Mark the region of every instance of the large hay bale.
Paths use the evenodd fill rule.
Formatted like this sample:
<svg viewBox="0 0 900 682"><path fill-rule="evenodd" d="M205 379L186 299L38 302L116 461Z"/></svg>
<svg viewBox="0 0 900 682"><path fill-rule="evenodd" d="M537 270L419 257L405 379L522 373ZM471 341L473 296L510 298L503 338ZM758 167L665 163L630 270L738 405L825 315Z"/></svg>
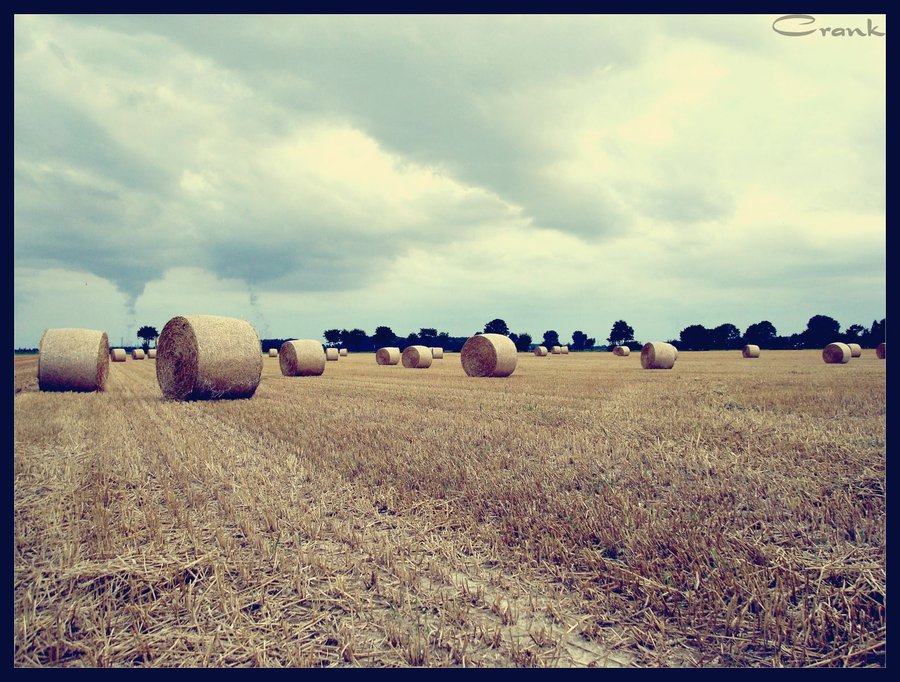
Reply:
<svg viewBox="0 0 900 682"><path fill-rule="evenodd" d="M861 357L862 349L860 345L856 343L848 343L847 345L851 351L851 358L856 358Z"/></svg>
<svg viewBox="0 0 900 682"><path fill-rule="evenodd" d="M248 321L234 318L206 315L175 316L167 322L160 335L157 346L158 353L156 367L157 380L165 398L176 400L236 399L252 397L259 385L263 364L258 333Z"/></svg>
<svg viewBox="0 0 900 682"><path fill-rule="evenodd" d="M548 355L548 351L545 346L539 345L534 349L534 355L540 357L544 357Z"/></svg>
<svg viewBox="0 0 900 682"><path fill-rule="evenodd" d="M641 356L641 364L643 369L670 369L674 366L677 356L677 350L673 345L663 342L648 342L642 347Z"/></svg>
<svg viewBox="0 0 900 682"><path fill-rule="evenodd" d="M334 348L325 348L326 361L338 361L339 355L338 349Z"/></svg>
<svg viewBox="0 0 900 682"><path fill-rule="evenodd" d="M147 358L152 359L156 359L157 355L157 351L154 347L154 349L148 349L147 354Z"/></svg>
<svg viewBox="0 0 900 682"><path fill-rule="evenodd" d="M479 377L506 377L511 375L516 368L518 356L515 345L509 337L498 334L489 333L472 336L468 339L461 350L461 362L464 370L468 376Z"/></svg>
<svg viewBox="0 0 900 682"><path fill-rule="evenodd" d="M146 357L143 349L137 348L132 350L131 356L133 360L142 360Z"/></svg>
<svg viewBox="0 0 900 682"><path fill-rule="evenodd" d="M550 353L553 354L561 354L561 347L557 345L551 347Z"/></svg>
<svg viewBox="0 0 900 682"><path fill-rule="evenodd" d="M127 356L125 349L121 348L111 350L110 354L112 362L126 362Z"/></svg>
<svg viewBox="0 0 900 682"><path fill-rule="evenodd" d="M339 356L340 356L344 357L348 355L348 351L346 348L343 348L339 349Z"/></svg>
<svg viewBox="0 0 900 682"><path fill-rule="evenodd" d="M569 350L568 346L561 346L560 349L560 354L569 354Z"/></svg>
<svg viewBox="0 0 900 682"><path fill-rule="evenodd" d="M615 346L612 351L615 356L626 357L630 355L630 348L627 346Z"/></svg>
<svg viewBox="0 0 900 682"><path fill-rule="evenodd" d="M283 342L278 354L281 372L285 376L318 376L323 374L326 363L326 355L320 342L312 339L296 339Z"/></svg>
<svg viewBox="0 0 900 682"><path fill-rule="evenodd" d="M400 361L401 357L401 353L398 347L381 347L376 353L376 363L379 365L397 365Z"/></svg>
<svg viewBox="0 0 900 682"><path fill-rule="evenodd" d="M876 348L876 357L879 359L884 360L886 351L885 342L881 342Z"/></svg>
<svg viewBox="0 0 900 682"><path fill-rule="evenodd" d="M52 328L45 330L39 343L38 372L38 382L40 391L105 391L110 358L107 333L103 331L75 328Z"/></svg>
<svg viewBox="0 0 900 682"><path fill-rule="evenodd" d="M430 348L422 345L413 345L406 348L403 352L401 358L403 367L408 368L427 368L431 366L433 358Z"/></svg>
<svg viewBox="0 0 900 682"><path fill-rule="evenodd" d="M852 356L852 352L848 345L840 342L829 343L823 350L822 356L825 363L830 364L844 364L848 363Z"/></svg>
<svg viewBox="0 0 900 682"><path fill-rule="evenodd" d="M431 350L433 359L443 359L444 354L443 348L439 347L432 347Z"/></svg>
<svg viewBox="0 0 900 682"><path fill-rule="evenodd" d="M760 358L760 346L752 344L748 344L743 347L742 354L743 358Z"/></svg>
<svg viewBox="0 0 900 682"><path fill-rule="evenodd" d="M279 350L274 348L270 348L268 352L268 356L273 358L279 356Z"/></svg>

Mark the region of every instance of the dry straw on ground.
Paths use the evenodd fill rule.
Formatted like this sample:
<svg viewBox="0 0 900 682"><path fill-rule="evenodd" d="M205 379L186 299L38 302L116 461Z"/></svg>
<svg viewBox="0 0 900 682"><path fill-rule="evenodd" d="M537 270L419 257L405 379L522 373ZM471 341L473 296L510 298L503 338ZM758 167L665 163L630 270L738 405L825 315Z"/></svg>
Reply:
<svg viewBox="0 0 900 682"><path fill-rule="evenodd" d="M400 362L401 354L398 347L382 347L376 351L376 363L379 365L396 365Z"/></svg>
<svg viewBox="0 0 900 682"><path fill-rule="evenodd" d="M327 361L338 361L339 355L338 349L334 348L326 348L325 351Z"/></svg>
<svg viewBox="0 0 900 682"><path fill-rule="evenodd" d="M279 362L282 375L287 376L318 376L323 374L326 363L326 355L320 342L312 339L296 339L283 342L279 352Z"/></svg>
<svg viewBox="0 0 900 682"><path fill-rule="evenodd" d="M271 357L278 357L279 353L278 349L272 348L270 348L268 352L268 356Z"/></svg>
<svg viewBox="0 0 900 682"><path fill-rule="evenodd" d="M431 350L433 359L443 359L444 353L443 348L437 347L432 347Z"/></svg>
<svg viewBox="0 0 900 682"><path fill-rule="evenodd" d="M534 355L540 357L544 357L548 355L547 347L541 345L536 347L534 351Z"/></svg>
<svg viewBox="0 0 900 682"><path fill-rule="evenodd" d="M348 355L348 351L346 348L342 348L340 349L339 350L339 356L346 356Z"/></svg>
<svg viewBox="0 0 900 682"><path fill-rule="evenodd" d="M862 349L860 345L856 343L850 343L846 345L851 349L851 358L856 358L861 357L862 353Z"/></svg>
<svg viewBox="0 0 900 682"><path fill-rule="evenodd" d="M205 315L173 317L165 326L159 338L156 371L158 382L165 398L179 400L231 399L252 397L259 385L263 364L258 333L248 321L234 318Z"/></svg>
<svg viewBox="0 0 900 682"><path fill-rule="evenodd" d="M626 346L615 346L612 351L615 356L625 357L630 355L630 348Z"/></svg>
<svg viewBox="0 0 900 682"><path fill-rule="evenodd" d="M673 345L663 342L648 342L643 347L641 353L641 364L643 369L670 369L674 366L677 355L677 350Z"/></svg>
<svg viewBox="0 0 900 682"><path fill-rule="evenodd" d="M111 350L110 354L112 362L126 362L127 354L125 350L121 348Z"/></svg>
<svg viewBox="0 0 900 682"><path fill-rule="evenodd" d="M557 345L556 346L552 346L550 352L552 354L560 354L561 352L561 347Z"/></svg>
<svg viewBox="0 0 900 682"><path fill-rule="evenodd" d="M852 356L852 352L849 346L841 342L835 342L827 345L823 350L822 355L823 359L826 364L844 364L848 363Z"/></svg>
<svg viewBox="0 0 900 682"><path fill-rule="evenodd" d="M885 346L885 342L881 342L876 348L876 356L878 359L885 360L885 354L886 350Z"/></svg>
<svg viewBox="0 0 900 682"><path fill-rule="evenodd" d="M154 347L154 349L148 349L147 353L147 357L150 359L156 359L157 355L157 351Z"/></svg>
<svg viewBox="0 0 900 682"><path fill-rule="evenodd" d="M507 336L489 333L474 336L468 339L461 350L461 362L466 375L476 377L506 377L511 375L516 368L518 356L515 345Z"/></svg>
<svg viewBox="0 0 900 682"><path fill-rule="evenodd" d="M431 366L433 358L430 348L422 345L414 345L406 348L403 352L401 357L404 368L427 368Z"/></svg>
<svg viewBox="0 0 900 682"><path fill-rule="evenodd" d="M141 349L137 348L132 350L131 356L133 360L142 360L146 358L144 351Z"/></svg>
<svg viewBox="0 0 900 682"><path fill-rule="evenodd" d="M109 353L108 338L106 332L95 330L75 328L52 328L46 330L42 336L39 345L38 370L38 383L41 391L105 391L109 364Z"/></svg>
<svg viewBox="0 0 900 682"><path fill-rule="evenodd" d="M743 347L742 353L743 358L760 358L760 346L752 344L748 344Z"/></svg>

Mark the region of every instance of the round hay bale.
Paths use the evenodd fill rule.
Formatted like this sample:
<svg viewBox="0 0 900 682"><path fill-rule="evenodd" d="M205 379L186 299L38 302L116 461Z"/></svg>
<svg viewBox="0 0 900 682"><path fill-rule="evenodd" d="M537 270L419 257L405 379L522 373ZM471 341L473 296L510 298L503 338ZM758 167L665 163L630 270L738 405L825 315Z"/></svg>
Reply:
<svg viewBox="0 0 900 682"><path fill-rule="evenodd" d="M296 339L283 342L278 354L280 367L282 375L291 377L296 376L318 376L323 374L326 363L326 355L320 342L312 339Z"/></svg>
<svg viewBox="0 0 900 682"><path fill-rule="evenodd" d="M157 379L165 399L176 400L236 399L252 397L259 385L263 364L258 333L248 321L234 318L208 315L175 316L167 322L159 337L157 348L158 353L156 367Z"/></svg>
<svg viewBox="0 0 900 682"><path fill-rule="evenodd" d="M348 355L348 351L346 348L342 348L340 349L339 350L339 356L344 357Z"/></svg>
<svg viewBox="0 0 900 682"><path fill-rule="evenodd" d="M851 343L847 344L851 351L851 358L856 358L861 357L862 349L860 345L856 343Z"/></svg>
<svg viewBox="0 0 900 682"><path fill-rule="evenodd" d="M154 347L154 349L148 349L147 354L147 358L152 359L156 359L157 355L157 351Z"/></svg>
<svg viewBox="0 0 900 682"><path fill-rule="evenodd" d="M677 356L677 350L673 345L663 342L648 342L642 347L641 356L641 364L643 369L670 369L674 366Z"/></svg>
<svg viewBox="0 0 900 682"><path fill-rule="evenodd" d="M881 342L876 348L876 356L878 359L885 360L885 342Z"/></svg>
<svg viewBox="0 0 900 682"><path fill-rule="evenodd" d="M473 336L468 339L461 350L461 360L464 371L468 376L479 377L506 377L511 375L516 368L518 356L515 345L511 339L504 335L488 333Z"/></svg>
<svg viewBox="0 0 900 682"><path fill-rule="evenodd" d="M401 358L403 367L408 368L427 368L431 366L433 358L430 348L422 345L413 345L406 348L403 352Z"/></svg>
<svg viewBox="0 0 900 682"><path fill-rule="evenodd" d="M326 361L338 361L339 355L338 349L334 348L325 348Z"/></svg>
<svg viewBox="0 0 900 682"><path fill-rule="evenodd" d="M852 356L852 352L848 345L840 342L835 342L827 345L823 350L822 355L823 359L826 364L844 364L848 363Z"/></svg>
<svg viewBox="0 0 900 682"><path fill-rule="evenodd" d="M144 351L138 348L132 350L131 356L133 360L142 360L146 358Z"/></svg>
<svg viewBox="0 0 900 682"><path fill-rule="evenodd" d="M612 351L615 356L626 357L630 355L630 348L626 346L615 346Z"/></svg>
<svg viewBox="0 0 900 682"><path fill-rule="evenodd" d="M536 347L534 351L534 355L540 357L544 357L548 355L548 349L544 346L541 345Z"/></svg>
<svg viewBox="0 0 900 682"><path fill-rule="evenodd" d="M569 354L569 351L568 346L561 346L560 349L560 354Z"/></svg>
<svg viewBox="0 0 900 682"><path fill-rule="evenodd" d="M561 347L557 345L558 346L552 346L550 352L552 354L561 354Z"/></svg>
<svg viewBox="0 0 900 682"><path fill-rule="evenodd" d="M743 358L760 358L760 346L752 344L748 344L743 347L742 354Z"/></svg>
<svg viewBox="0 0 900 682"><path fill-rule="evenodd" d="M381 347L376 353L376 363L379 365L397 365L400 361L401 357L401 353L398 347Z"/></svg>
<svg viewBox="0 0 900 682"><path fill-rule="evenodd" d="M126 352L123 348L111 349L110 354L112 362L126 362L127 356Z"/></svg>
<svg viewBox="0 0 900 682"><path fill-rule="evenodd" d="M279 350L274 348L270 348L268 352L268 356L273 358L279 356Z"/></svg>
<svg viewBox="0 0 900 682"><path fill-rule="evenodd" d="M105 391L110 358L107 333L103 331L75 328L53 328L45 330L39 344L38 371L38 382L40 391Z"/></svg>
<svg viewBox="0 0 900 682"><path fill-rule="evenodd" d="M431 350L433 359L443 359L444 353L443 348L437 347L432 347Z"/></svg>

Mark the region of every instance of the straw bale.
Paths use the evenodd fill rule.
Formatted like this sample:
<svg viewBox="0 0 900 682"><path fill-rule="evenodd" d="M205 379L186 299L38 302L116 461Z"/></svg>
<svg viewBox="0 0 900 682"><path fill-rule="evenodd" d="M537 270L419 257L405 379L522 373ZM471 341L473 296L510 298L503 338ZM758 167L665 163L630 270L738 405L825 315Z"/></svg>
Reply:
<svg viewBox="0 0 900 682"><path fill-rule="evenodd" d="M649 342L643 345L641 353L641 364L643 369L670 369L674 366L677 356L677 350L673 345L663 342Z"/></svg>
<svg viewBox="0 0 900 682"><path fill-rule="evenodd" d="M625 357L630 355L630 348L627 346L615 346L612 351L615 356Z"/></svg>
<svg viewBox="0 0 900 682"><path fill-rule="evenodd" d="M378 365L397 365L400 361L401 353L398 347L381 347L376 353L376 361Z"/></svg>
<svg viewBox="0 0 900 682"><path fill-rule="evenodd" d="M518 355L515 345L509 337L503 335L490 333L472 336L468 339L461 350L461 360L463 368L468 376L479 377L508 377L513 373L517 365Z"/></svg>
<svg viewBox="0 0 900 682"><path fill-rule="evenodd" d="M338 361L339 357L339 353L337 348L330 347L325 349L326 359L328 361Z"/></svg>
<svg viewBox="0 0 900 682"><path fill-rule="evenodd" d="M876 356L878 359L885 360L885 353L886 349L885 346L885 342L881 342L876 348Z"/></svg>
<svg viewBox="0 0 900 682"><path fill-rule="evenodd" d="M851 358L856 358L861 357L862 349L860 345L856 343L850 343L846 345L851 349Z"/></svg>
<svg viewBox="0 0 900 682"><path fill-rule="evenodd" d="M742 354L743 358L759 358L761 351L759 345L748 344L743 347Z"/></svg>
<svg viewBox="0 0 900 682"><path fill-rule="evenodd" d="M137 348L132 350L131 356L133 360L142 360L146 357L143 349Z"/></svg>
<svg viewBox="0 0 900 682"><path fill-rule="evenodd" d="M340 349L339 350L339 356L344 357L348 355L348 351L346 348L342 348Z"/></svg>
<svg viewBox="0 0 900 682"><path fill-rule="evenodd" d="M422 345L413 345L406 348L403 352L401 358L403 367L408 368L427 368L431 366L433 358L430 348Z"/></svg>
<svg viewBox="0 0 900 682"><path fill-rule="evenodd" d="M278 354L281 372L285 376L318 376L323 374L326 363L326 355L320 342L312 339L296 339L283 342Z"/></svg>
<svg viewBox="0 0 900 682"><path fill-rule="evenodd" d="M116 349L112 349L110 353L112 362L126 362L127 355L126 351L122 348L118 348Z"/></svg>
<svg viewBox="0 0 900 682"><path fill-rule="evenodd" d="M548 355L547 347L540 345L534 349L534 355L540 357L544 357Z"/></svg>
<svg viewBox="0 0 900 682"><path fill-rule="evenodd" d="M432 347L431 350L433 359L443 359L444 354L443 348L439 347Z"/></svg>
<svg viewBox="0 0 900 682"><path fill-rule="evenodd" d="M103 331L75 328L52 328L46 330L42 336L39 345L38 370L38 383L40 391L105 391L110 359L107 333Z"/></svg>
<svg viewBox="0 0 900 682"><path fill-rule="evenodd" d="M844 364L848 363L852 356L852 352L848 345L840 342L835 342L827 345L823 350L822 355L823 359L826 364Z"/></svg>

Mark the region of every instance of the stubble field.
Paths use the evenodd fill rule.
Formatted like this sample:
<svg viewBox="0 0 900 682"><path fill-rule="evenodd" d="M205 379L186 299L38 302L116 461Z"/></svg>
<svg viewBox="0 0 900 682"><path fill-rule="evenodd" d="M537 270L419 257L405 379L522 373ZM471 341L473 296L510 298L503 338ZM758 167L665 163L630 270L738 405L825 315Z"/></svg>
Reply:
<svg viewBox="0 0 900 682"><path fill-rule="evenodd" d="M878 666L885 664L885 363L868 350L848 365L824 365L819 351L763 351L761 359L743 360L738 352L681 353L672 371L641 371L639 357L594 353L538 358L520 353L518 368L509 379L468 379L453 353L424 371L376 365L371 353L328 362L323 377L282 378L277 358L265 358L262 382L251 400L180 403L162 401L153 360L111 363L108 390L100 394L38 393L35 356L15 357L14 545L14 664L18 666Z"/></svg>

